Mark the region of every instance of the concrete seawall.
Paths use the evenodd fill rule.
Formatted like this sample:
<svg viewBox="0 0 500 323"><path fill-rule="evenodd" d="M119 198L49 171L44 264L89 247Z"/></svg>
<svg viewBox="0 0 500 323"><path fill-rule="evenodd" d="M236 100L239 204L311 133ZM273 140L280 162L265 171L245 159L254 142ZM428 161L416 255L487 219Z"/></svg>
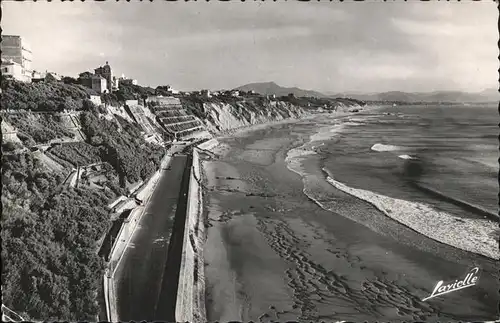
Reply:
<svg viewBox="0 0 500 323"><path fill-rule="evenodd" d="M213 148L218 145L218 140L216 139L211 139L197 146L197 148L204 150L209 150ZM193 159L193 163L195 162Z"/></svg>
<svg viewBox="0 0 500 323"><path fill-rule="evenodd" d="M203 217L201 179L201 167L197 147L193 151L193 158L192 167L189 184L187 209L186 214L179 279L175 313L175 318L177 322L192 322L190 323L206 322L205 295L205 286L203 262L203 245L205 237L205 229ZM209 147L214 143L209 143L204 145Z"/></svg>

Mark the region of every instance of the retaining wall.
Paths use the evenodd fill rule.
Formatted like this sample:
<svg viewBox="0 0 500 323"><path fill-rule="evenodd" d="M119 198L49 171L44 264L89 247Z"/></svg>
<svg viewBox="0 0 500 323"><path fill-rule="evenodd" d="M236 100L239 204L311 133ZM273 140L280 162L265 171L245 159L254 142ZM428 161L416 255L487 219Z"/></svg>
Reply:
<svg viewBox="0 0 500 323"><path fill-rule="evenodd" d="M136 203L135 199L127 199L120 201L115 207L115 212L119 214L127 210L133 209L133 208L137 207L137 203Z"/></svg>
<svg viewBox="0 0 500 323"><path fill-rule="evenodd" d="M107 206L108 209L112 209L116 206L122 201L126 200L127 198L126 196L122 195L120 196L114 201Z"/></svg>
<svg viewBox="0 0 500 323"><path fill-rule="evenodd" d="M193 159L192 168L189 185L187 210L183 243L176 305L175 316L177 322L203 323L206 322L205 296L205 288L203 250L203 245L205 237L205 228L203 218L203 211L201 181L201 167L198 152L196 148L193 151Z"/></svg>
<svg viewBox="0 0 500 323"><path fill-rule="evenodd" d="M204 150L208 150L212 149L219 144L218 140L216 139L211 139L197 146L200 149ZM194 164L194 159L193 162Z"/></svg>
<svg viewBox="0 0 500 323"><path fill-rule="evenodd" d="M137 190L135 195L137 199L144 202L146 198L148 198L154 188L159 180L161 176L161 169L155 172L147 183Z"/></svg>

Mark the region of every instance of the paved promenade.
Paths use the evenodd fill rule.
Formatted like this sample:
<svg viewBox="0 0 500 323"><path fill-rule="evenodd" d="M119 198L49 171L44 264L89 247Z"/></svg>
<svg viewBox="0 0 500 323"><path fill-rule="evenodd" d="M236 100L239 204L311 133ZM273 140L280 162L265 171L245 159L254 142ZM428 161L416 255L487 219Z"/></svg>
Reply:
<svg viewBox="0 0 500 323"><path fill-rule="evenodd" d="M132 237L115 272L114 279L118 317L122 321L139 320L154 320L155 309L162 282L167 257L168 247L178 201L181 182L185 167L186 156L174 156L171 161L171 169L165 171L148 203Z"/></svg>

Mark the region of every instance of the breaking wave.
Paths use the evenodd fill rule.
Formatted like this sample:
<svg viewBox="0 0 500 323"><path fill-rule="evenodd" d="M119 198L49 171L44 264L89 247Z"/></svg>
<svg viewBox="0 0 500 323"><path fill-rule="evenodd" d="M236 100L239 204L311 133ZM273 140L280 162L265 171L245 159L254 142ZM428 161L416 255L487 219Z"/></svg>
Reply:
<svg viewBox="0 0 500 323"><path fill-rule="evenodd" d="M335 180L328 176L327 181L336 188L351 195L370 203L389 217L422 234L437 241L456 247L463 250L483 255L494 259L498 259L499 253L497 241L492 237L497 230L498 226L494 221L482 219L470 219L457 217L446 212L438 211L426 204L418 202L414 202L393 198L366 190L353 188Z"/></svg>
<svg viewBox="0 0 500 323"><path fill-rule="evenodd" d="M372 150L380 152L389 151L395 151L402 150L405 148L403 147L392 145L387 145L379 143L372 145L371 150Z"/></svg>
<svg viewBox="0 0 500 323"><path fill-rule="evenodd" d="M403 155L399 155L398 157L402 159L408 160L412 160L416 159L415 157L405 154Z"/></svg>

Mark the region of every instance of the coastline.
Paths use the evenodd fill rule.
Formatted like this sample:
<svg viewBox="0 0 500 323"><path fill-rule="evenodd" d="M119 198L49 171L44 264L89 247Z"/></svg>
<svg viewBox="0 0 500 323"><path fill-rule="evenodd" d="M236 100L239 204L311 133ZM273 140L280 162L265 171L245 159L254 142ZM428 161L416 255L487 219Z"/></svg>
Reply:
<svg viewBox="0 0 500 323"><path fill-rule="evenodd" d="M288 169L285 159L289 150L304 145L315 131L316 122L310 120L293 126L260 127L255 132L221 138L217 151L223 153L217 158L203 158L204 184L204 205L207 222L206 239L204 246L204 265L206 281L206 305L208 321L334 321L395 320L436 322L446 320L472 321L492 319L491 311L484 308L485 304L491 304L496 298L484 298L492 293L493 283L497 277L492 262L483 257L444 245L415 232L386 216L367 203L340 191L337 197L347 205L349 210L366 213L365 220L375 221L375 230L338 213L325 210L305 195L302 177ZM467 291L447 296L445 301L421 302L432 290L434 282L461 276L465 267L472 264L480 265L484 273L481 278L481 285ZM339 190L319 177L325 177L319 170L307 178L308 184L315 183L315 188L329 194ZM387 228L398 230L398 237L385 235ZM308 161L307 169L316 168L315 161ZM404 238L416 244L403 243ZM318 159L319 155L308 156Z"/></svg>
<svg viewBox="0 0 500 323"><path fill-rule="evenodd" d="M334 179L334 175L323 168L324 178L329 184L339 190L371 204L388 217L425 236L434 240L465 251L475 253L493 259L498 259L500 255L498 248L498 242L494 237L498 229L498 225L490 219L464 219L445 212L436 210L431 206L426 204L392 198L387 196L358 188L350 187ZM330 139L339 134L342 129L344 123L321 127L316 132L311 134L308 141L302 145L290 150L287 154L287 167L292 171L298 174L305 180L307 174L301 165L307 156L316 154L315 150L319 141ZM335 209L320 201L306 189L308 184L304 181L304 193L323 209L335 212Z"/></svg>
<svg viewBox="0 0 500 323"><path fill-rule="evenodd" d="M290 118L279 120L253 124L251 125L235 128L218 132L214 137L214 139L222 139L226 138L242 136L250 132L259 130L267 128L273 126L285 124L291 124L303 121L314 119L319 117L323 117L338 118L359 114L359 112L339 111L334 112L306 113L300 117L296 118ZM361 112L374 111L385 108L385 106L380 106L369 106L359 107ZM220 143L212 148L213 150L217 149Z"/></svg>
<svg viewBox="0 0 500 323"><path fill-rule="evenodd" d="M251 125L235 128L228 130L220 131L215 137L219 138L223 138L227 137L232 136L242 135L248 132L266 128L270 126L283 124L294 123L304 120L313 119L319 116L326 116L341 117L351 115L355 115L360 112L338 111L334 111L332 112L306 112L302 115L300 117L290 118L272 121L257 123ZM370 106L358 106L359 111L372 111L377 109L384 108L384 106Z"/></svg>

